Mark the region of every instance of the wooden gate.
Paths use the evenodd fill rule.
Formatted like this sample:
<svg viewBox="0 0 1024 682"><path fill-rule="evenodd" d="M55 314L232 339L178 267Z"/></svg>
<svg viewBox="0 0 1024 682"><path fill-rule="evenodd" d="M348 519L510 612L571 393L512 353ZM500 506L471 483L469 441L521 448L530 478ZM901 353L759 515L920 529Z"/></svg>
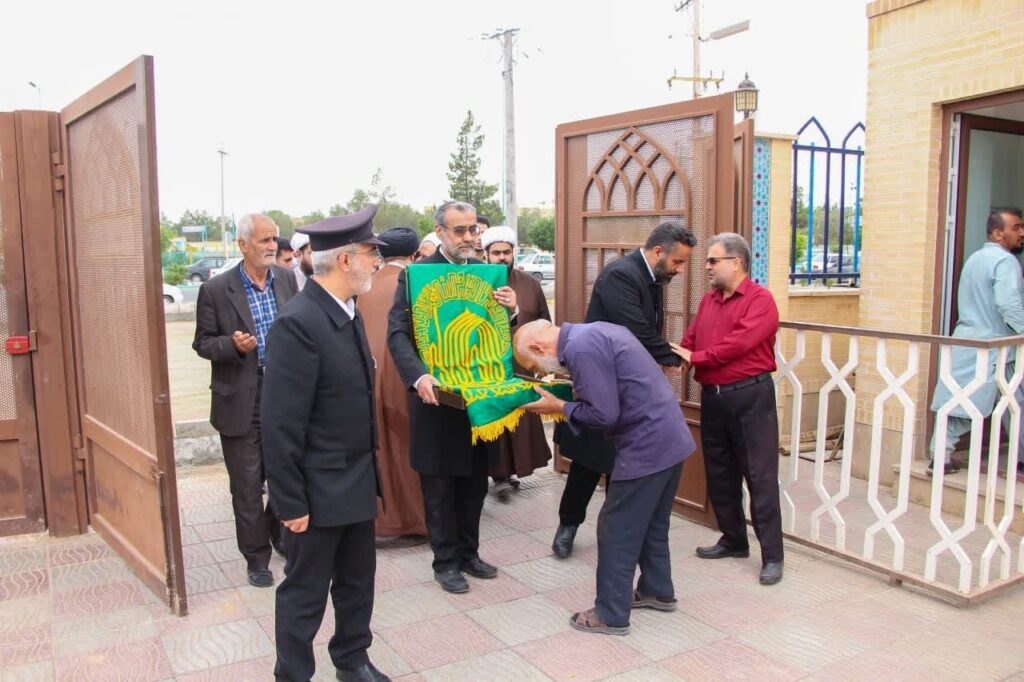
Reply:
<svg viewBox="0 0 1024 682"><path fill-rule="evenodd" d="M557 273L556 321L583 322L596 276L604 265L643 245L650 231L663 220L681 220L699 239L686 274L676 277L665 291L665 336L678 343L707 288L704 264L707 240L717 232L734 231L734 99L729 94L559 125L556 134ZM708 526L715 523L707 496L702 452L688 459L676 498L676 510ZM686 377L671 379L699 448L700 386Z"/></svg>

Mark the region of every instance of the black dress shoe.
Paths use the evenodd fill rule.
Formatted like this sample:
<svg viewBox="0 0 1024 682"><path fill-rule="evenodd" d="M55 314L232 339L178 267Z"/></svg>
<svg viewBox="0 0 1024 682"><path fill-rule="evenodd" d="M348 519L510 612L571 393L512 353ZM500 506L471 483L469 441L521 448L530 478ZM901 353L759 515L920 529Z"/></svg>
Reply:
<svg viewBox="0 0 1024 682"><path fill-rule="evenodd" d="M706 559L718 559L731 557L740 558L745 558L749 557L749 548L735 549L724 546L720 544L717 544L712 546L698 547L696 553L699 558Z"/></svg>
<svg viewBox="0 0 1024 682"><path fill-rule="evenodd" d="M777 583L783 578L783 562L769 562L764 564L760 573L759 582L763 585L772 585Z"/></svg>
<svg viewBox="0 0 1024 682"><path fill-rule="evenodd" d="M388 682L391 678L381 672L372 663L368 662L364 665L355 669L336 669L336 678L345 682Z"/></svg>
<svg viewBox="0 0 1024 682"><path fill-rule="evenodd" d="M469 583L458 569L449 569L441 572L435 572L434 576L436 580L446 592L457 594L469 591Z"/></svg>
<svg viewBox="0 0 1024 682"><path fill-rule="evenodd" d="M466 573L474 577L484 579L495 578L498 572L496 567L484 561L478 557L463 563L458 567L461 572Z"/></svg>
<svg viewBox="0 0 1024 682"><path fill-rule="evenodd" d="M272 572L266 568L248 569L248 582L255 587L260 587L262 588L274 586L274 580Z"/></svg>
<svg viewBox="0 0 1024 682"><path fill-rule="evenodd" d="M552 548L556 556L560 558L567 558L572 554L574 541L578 529L578 525L564 525L560 524L557 530L552 544Z"/></svg>

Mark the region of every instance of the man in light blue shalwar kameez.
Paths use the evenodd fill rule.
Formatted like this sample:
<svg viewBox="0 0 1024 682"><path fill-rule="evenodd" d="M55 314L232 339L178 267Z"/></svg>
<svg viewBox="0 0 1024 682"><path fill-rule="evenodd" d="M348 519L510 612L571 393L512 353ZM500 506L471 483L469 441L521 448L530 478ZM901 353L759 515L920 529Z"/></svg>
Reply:
<svg viewBox="0 0 1024 682"><path fill-rule="evenodd" d="M958 290L958 321L952 336L956 338L987 339L1024 334L1024 282L1017 255L1024 251L1024 227L1019 209L999 209L990 212L986 227L989 242L968 258L962 270ZM972 422L964 407L958 406L950 411L944 449L945 473L954 473L960 468L950 460L960 436L971 431ZM995 378L999 349L988 349L988 380L971 395L971 401L983 416L990 416L998 399L999 390ZM953 347L951 373L956 382L962 387L974 380L978 350L966 347ZM938 377L931 409L937 412L953 395ZM936 454L937 419L930 446L933 461L928 470L931 474ZM1014 357L1012 349L1007 362L1007 375L1012 374ZM1024 419L1022 419L1020 457L1024 459ZM1009 411L1005 411L1003 420L1005 433L1009 433ZM1017 399L1021 402L1022 392L1018 390Z"/></svg>

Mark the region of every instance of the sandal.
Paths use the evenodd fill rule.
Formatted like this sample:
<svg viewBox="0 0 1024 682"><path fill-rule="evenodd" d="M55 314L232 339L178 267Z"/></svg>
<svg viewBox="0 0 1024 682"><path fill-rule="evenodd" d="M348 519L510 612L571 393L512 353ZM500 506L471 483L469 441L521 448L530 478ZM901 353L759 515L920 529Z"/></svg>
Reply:
<svg viewBox="0 0 1024 682"><path fill-rule="evenodd" d="M600 617L597 615L595 607L586 611L574 613L570 619L570 625L575 629L586 632L614 635L622 636L628 634L629 630L629 626L619 627L611 626L601 622Z"/></svg>
<svg viewBox="0 0 1024 682"><path fill-rule="evenodd" d="M675 611L677 607L678 601L673 597L657 597L641 595L638 591L634 591L631 608L649 608L665 612Z"/></svg>

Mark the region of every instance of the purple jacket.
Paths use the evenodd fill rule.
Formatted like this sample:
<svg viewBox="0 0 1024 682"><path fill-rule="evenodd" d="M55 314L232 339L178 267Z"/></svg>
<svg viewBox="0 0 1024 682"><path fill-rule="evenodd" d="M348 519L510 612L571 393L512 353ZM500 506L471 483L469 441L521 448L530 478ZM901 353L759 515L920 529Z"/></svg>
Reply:
<svg viewBox="0 0 1024 682"><path fill-rule="evenodd" d="M583 426L603 432L614 442L617 452L611 480L631 480L662 471L688 458L697 449L676 397L661 368L631 332L622 326L603 322L585 324L562 324L558 341L558 359L569 371L574 384L575 401L566 403L564 414L571 428Z"/></svg>

